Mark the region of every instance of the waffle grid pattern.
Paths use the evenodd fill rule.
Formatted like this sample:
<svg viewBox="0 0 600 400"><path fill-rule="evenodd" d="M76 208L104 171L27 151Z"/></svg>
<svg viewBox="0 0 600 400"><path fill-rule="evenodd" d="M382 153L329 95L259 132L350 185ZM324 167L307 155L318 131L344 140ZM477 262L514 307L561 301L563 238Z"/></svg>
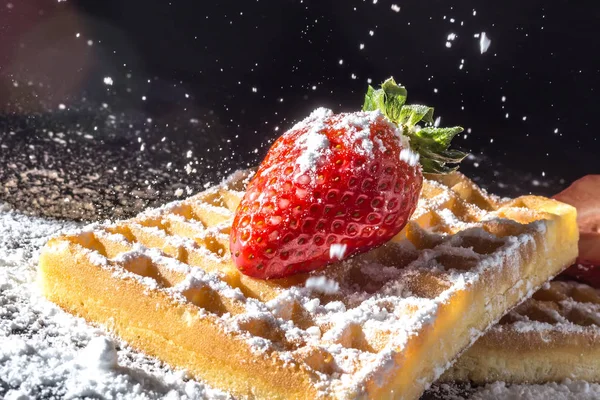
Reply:
<svg viewBox="0 0 600 400"><path fill-rule="evenodd" d="M558 382L567 379L600 382L600 290L575 281L555 280L546 284L530 298L503 317L499 323L491 329L472 346L441 379L445 381L470 381L482 384L499 380L514 383L533 383Z"/></svg>
<svg viewBox="0 0 600 400"><path fill-rule="evenodd" d="M389 243L368 253L315 272L285 279L262 281L241 275L232 263L228 253L230 223L249 176L249 172L238 172L221 185L182 201L145 212L128 221L92 226L82 231L55 238L47 245L41 275L47 296L71 311L108 325L135 345L154 354L161 352L143 340L127 334L115 316L106 321L85 306L74 304L53 292L52 285L68 284L68 278L61 277L53 284L51 276L58 267L52 256L68 257L107 270L116 281L135 281L145 294L161 292L165 295L165 308L171 300L185 308L182 318L191 326L195 318L208 320L227 340L222 343L223 348L240 349L245 346L257 360L267 360L265 376L276 380L291 376L290 388L306 384L306 396L348 398L366 394L371 397L400 391L400 398L416 398L446 367L451 360L529 290L538 286L563 267L566 261L558 260L538 277L531 274L538 261L536 253L542 256L551 250L545 235L553 224L571 222L563 215L571 212L551 201L527 197L506 201L490 196L459 173L438 181L426 180L417 211L405 229ZM258 381L251 383L255 387L241 387L224 379L213 383L242 396L266 397L269 390L261 392ZM208 378L197 367L175 357L166 360L190 368L202 378ZM487 295L490 289L509 294L499 298ZM457 329L453 339L444 336L446 329ZM291 375L278 375L280 369L289 369ZM523 288L516 284L523 279L528 284ZM395 373L398 368L411 373Z"/></svg>
<svg viewBox="0 0 600 400"><path fill-rule="evenodd" d="M506 327L513 325L516 330L523 329L523 324L531 322L530 326L542 329L555 329L560 330L577 329L577 327L592 327L600 331L600 290L585 284L569 281L562 281L558 280L550 282L535 293L532 298L528 300L509 313L499 322Z"/></svg>

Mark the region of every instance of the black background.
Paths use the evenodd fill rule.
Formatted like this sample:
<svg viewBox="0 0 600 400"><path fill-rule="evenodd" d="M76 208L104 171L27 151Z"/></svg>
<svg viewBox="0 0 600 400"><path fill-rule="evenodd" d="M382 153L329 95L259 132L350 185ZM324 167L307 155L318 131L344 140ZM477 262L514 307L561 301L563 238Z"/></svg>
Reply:
<svg viewBox="0 0 600 400"><path fill-rule="evenodd" d="M52 183L59 199L86 200L80 189L92 188L90 213L81 215L86 220L120 202L125 216L150 203L169 201L177 187L197 190L233 169L257 163L274 138L319 105L341 111L359 109L370 78L375 85L392 75L409 89L409 102L434 106L444 125L461 125L472 132L456 139L456 145L474 154L462 169L484 186L506 195L529 191L549 195L585 173L599 173L596 113L599 87L600 3L569 1L330 1L284 0L212 1L70 0L63 2L24 0L0 5L0 107L1 181L5 187L0 199L15 204L33 205L16 194L30 191L31 179L23 181L23 171L49 169L65 177L62 181L39 174L36 197ZM476 34L483 32L492 40L488 51L482 54ZM91 173L99 185L84 181ZM60 210L50 215L74 217ZM457 35L447 48L448 34ZM133 209L126 208L132 199L138 201Z"/></svg>

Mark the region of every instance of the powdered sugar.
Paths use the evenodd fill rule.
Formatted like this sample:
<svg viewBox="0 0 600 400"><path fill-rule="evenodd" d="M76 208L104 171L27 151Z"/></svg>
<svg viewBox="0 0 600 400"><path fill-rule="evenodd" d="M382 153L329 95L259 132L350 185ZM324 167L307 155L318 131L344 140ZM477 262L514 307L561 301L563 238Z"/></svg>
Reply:
<svg viewBox="0 0 600 400"><path fill-rule="evenodd" d="M600 398L600 384L581 381L573 381L568 379L563 382L558 383L536 384L510 384L503 382L496 382L480 387L475 387L468 384L455 384L451 383L437 384L432 387L424 397L428 399L445 400L548 400L596 400Z"/></svg>
<svg viewBox="0 0 600 400"><path fill-rule="evenodd" d="M472 400L513 400L517 399L538 400L596 400L600 398L600 384L589 383L585 382L568 380L562 383L550 383L543 385L509 385L503 382L498 382L487 385L482 389L475 393L469 398Z"/></svg>
<svg viewBox="0 0 600 400"><path fill-rule="evenodd" d="M331 127L336 130L342 130L348 134L340 137L347 137L347 141L344 145L368 159L373 159L376 151L385 152L386 148L381 138L372 135L371 128L374 123L380 123L387 124L401 143L403 150L399 158L414 167L418 162L418 155L410 150L409 140L396 125L392 124L379 110L365 112L344 113L334 117L335 122ZM331 119L333 115L330 109L318 108L311 113L307 118L293 126L289 132L306 129L297 144L302 151L296 160L297 167L296 179L302 179L304 174L313 174L320 164L327 162L329 156L333 154L330 148L331 144L327 135L323 132L327 127L327 120Z"/></svg>
<svg viewBox="0 0 600 400"><path fill-rule="evenodd" d="M400 161L403 161L407 163L411 166L414 166L418 164L419 158L419 154L413 151L409 148L403 148L400 153Z"/></svg>
<svg viewBox="0 0 600 400"><path fill-rule="evenodd" d="M341 114L340 119L333 125L334 129L342 129L351 133L352 143L350 143L358 153L370 159L374 158L375 144L377 144L377 150L383 153L386 149L381 139L377 137L371 138L371 125L377 122L386 124L400 141L403 148L409 149L409 142L398 127L392 123L378 110L374 111Z"/></svg>
<svg viewBox="0 0 600 400"><path fill-rule="evenodd" d="M110 399L196 399L200 398L229 399L229 395L187 378L184 372L168 369L156 360L134 351L125 344L106 335L104 331L86 324L82 319L71 316L39 296L34 282L38 249L57 231L76 228L75 224L23 216L0 207L0 396L7 399L52 398L64 398L68 399L86 397Z"/></svg>
<svg viewBox="0 0 600 400"><path fill-rule="evenodd" d="M301 146L305 148L299 158L298 156L297 162L299 169L299 174L302 174L308 171L314 172L317 167L319 161L324 157L324 153L329 149L329 140L325 134L320 133L320 130L324 129L325 125L316 125L303 136L299 144Z"/></svg>
<svg viewBox="0 0 600 400"><path fill-rule="evenodd" d="M347 244L343 244L335 243L330 246L329 258L333 259L337 259L339 260L343 259L347 249Z"/></svg>
<svg viewBox="0 0 600 400"><path fill-rule="evenodd" d="M328 294L336 294L339 290L339 283L333 280L327 278L323 276L316 277L309 277L305 283L305 287L319 293Z"/></svg>
<svg viewBox="0 0 600 400"><path fill-rule="evenodd" d="M313 172L316 170L318 163L322 160L329 148L329 141L326 135L320 132L325 128L324 121L333 114L331 110L324 108L317 108L306 118L292 127L291 131L303 129L310 126L310 128L303 136L298 144L303 150L296 163L299 167L298 176L308 172Z"/></svg>

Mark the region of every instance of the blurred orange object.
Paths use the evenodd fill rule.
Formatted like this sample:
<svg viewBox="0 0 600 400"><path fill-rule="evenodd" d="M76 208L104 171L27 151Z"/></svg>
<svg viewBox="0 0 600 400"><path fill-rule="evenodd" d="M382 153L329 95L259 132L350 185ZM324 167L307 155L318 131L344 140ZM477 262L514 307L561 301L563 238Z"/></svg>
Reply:
<svg viewBox="0 0 600 400"><path fill-rule="evenodd" d="M567 203L576 207L578 213L577 220L580 231L579 250L579 256L575 265L566 270L564 274L585 282L596 287L600 287L600 175L587 175L572 183L569 187L554 196L555 199Z"/></svg>

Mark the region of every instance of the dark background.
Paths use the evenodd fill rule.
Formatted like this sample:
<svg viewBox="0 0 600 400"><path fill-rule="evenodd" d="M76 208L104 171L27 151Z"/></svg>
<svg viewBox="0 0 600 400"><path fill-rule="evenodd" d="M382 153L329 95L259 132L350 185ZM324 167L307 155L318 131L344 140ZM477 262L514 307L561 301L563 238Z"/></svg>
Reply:
<svg viewBox="0 0 600 400"><path fill-rule="evenodd" d="M211 1L71 0L65 1L17 0L0 4L0 181L0 199L23 210L52 216L91 220L110 216L125 217L150 204L162 203L195 191L218 180L231 170L258 163L272 140L319 105L343 112L360 108L369 79L375 85L392 75L409 89L409 102L434 106L444 125L461 125L470 130L456 139L456 145L474 154L461 169L484 187L504 195L527 193L552 194L583 174L600 173L599 150L595 120L599 88L600 3L569 1L349 1L285 0ZM482 55L476 34L485 32L492 42Z"/></svg>

